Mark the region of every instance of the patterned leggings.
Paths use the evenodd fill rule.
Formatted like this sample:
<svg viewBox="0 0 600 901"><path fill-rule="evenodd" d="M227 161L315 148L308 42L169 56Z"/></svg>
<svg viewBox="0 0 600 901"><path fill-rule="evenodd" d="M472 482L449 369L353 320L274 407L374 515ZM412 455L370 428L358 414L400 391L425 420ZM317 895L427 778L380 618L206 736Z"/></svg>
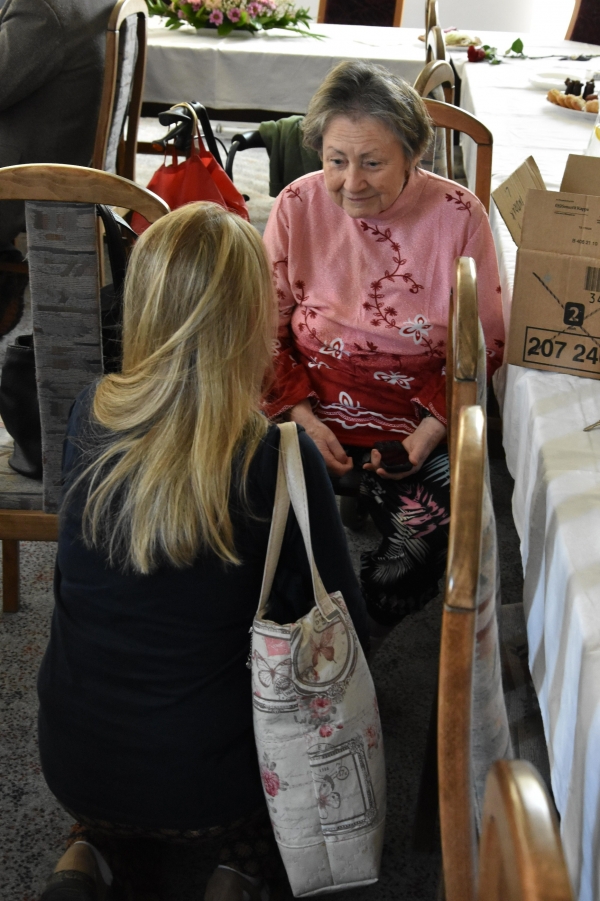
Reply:
<svg viewBox="0 0 600 901"><path fill-rule="evenodd" d="M375 474L365 470L361 481L360 496L382 537L381 543L375 551L364 553L361 558L361 582L369 613L375 621L385 626L394 626L406 616L421 609L437 594L439 580L444 574L447 552L450 504L448 447L444 444L434 450L419 472L402 480L383 479ZM347 452L358 462L357 448L346 448Z"/></svg>

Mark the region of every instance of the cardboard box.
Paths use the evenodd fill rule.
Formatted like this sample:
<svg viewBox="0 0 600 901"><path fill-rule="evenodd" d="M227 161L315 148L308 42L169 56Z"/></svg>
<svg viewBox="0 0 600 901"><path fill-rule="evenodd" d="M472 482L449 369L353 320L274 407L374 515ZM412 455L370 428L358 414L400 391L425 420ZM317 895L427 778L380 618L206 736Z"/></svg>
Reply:
<svg viewBox="0 0 600 901"><path fill-rule="evenodd" d="M535 163L531 158L493 193L494 199L518 247L512 308L506 362L535 369L556 371L600 380L600 158L570 156L559 192L546 191Z"/></svg>

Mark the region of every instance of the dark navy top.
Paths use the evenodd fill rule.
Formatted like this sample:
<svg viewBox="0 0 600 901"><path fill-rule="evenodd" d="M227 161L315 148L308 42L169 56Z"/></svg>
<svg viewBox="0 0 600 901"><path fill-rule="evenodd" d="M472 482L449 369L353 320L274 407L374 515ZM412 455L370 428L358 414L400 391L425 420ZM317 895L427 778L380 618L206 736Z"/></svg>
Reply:
<svg viewBox="0 0 600 901"><path fill-rule="evenodd" d="M109 566L103 553L86 548L81 540L82 492L76 493L61 518L55 577L55 601L50 640L39 672L39 737L42 768L51 791L72 812L115 822L153 828L196 829L230 822L264 803L252 727L250 670L245 666L250 650L250 628L258 604L276 483L279 430L271 426L251 463L248 482L249 515L233 497L231 507L236 547L242 565L226 565L211 552L200 554L191 566L179 569L165 565L146 577ZM352 567L333 492L321 455L309 437L302 430L299 437L309 500L312 541L317 564L327 591L341 590L363 646L368 642L365 605ZM311 579L300 531L291 511L269 609L270 618L282 623L293 622L312 607ZM86 451L97 445L88 413L94 387L80 395L71 413L62 463L66 488L70 485Z"/></svg>

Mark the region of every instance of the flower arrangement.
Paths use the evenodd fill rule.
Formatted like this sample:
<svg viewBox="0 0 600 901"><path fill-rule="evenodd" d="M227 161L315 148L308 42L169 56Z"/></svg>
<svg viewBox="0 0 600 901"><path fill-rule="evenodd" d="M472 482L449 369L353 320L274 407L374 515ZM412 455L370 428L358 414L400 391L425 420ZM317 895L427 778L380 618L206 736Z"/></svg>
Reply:
<svg viewBox="0 0 600 901"><path fill-rule="evenodd" d="M291 0L146 0L150 15L164 17L168 28L177 29L187 23L196 28L213 28L222 36L226 36L235 30L255 32L277 28L318 37L310 32L310 15L307 8L296 9Z"/></svg>

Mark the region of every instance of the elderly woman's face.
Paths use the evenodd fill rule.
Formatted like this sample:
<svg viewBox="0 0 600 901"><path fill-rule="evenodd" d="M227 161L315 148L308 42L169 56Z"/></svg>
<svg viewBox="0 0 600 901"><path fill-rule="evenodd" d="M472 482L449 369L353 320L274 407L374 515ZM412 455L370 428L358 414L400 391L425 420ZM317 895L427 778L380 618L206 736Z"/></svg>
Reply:
<svg viewBox="0 0 600 901"><path fill-rule="evenodd" d="M376 216L391 206L403 189L410 167L401 145L392 132L376 118L366 117L354 120L342 114L333 118L323 136L323 166L326 189L332 200L353 218L371 217Z"/></svg>

